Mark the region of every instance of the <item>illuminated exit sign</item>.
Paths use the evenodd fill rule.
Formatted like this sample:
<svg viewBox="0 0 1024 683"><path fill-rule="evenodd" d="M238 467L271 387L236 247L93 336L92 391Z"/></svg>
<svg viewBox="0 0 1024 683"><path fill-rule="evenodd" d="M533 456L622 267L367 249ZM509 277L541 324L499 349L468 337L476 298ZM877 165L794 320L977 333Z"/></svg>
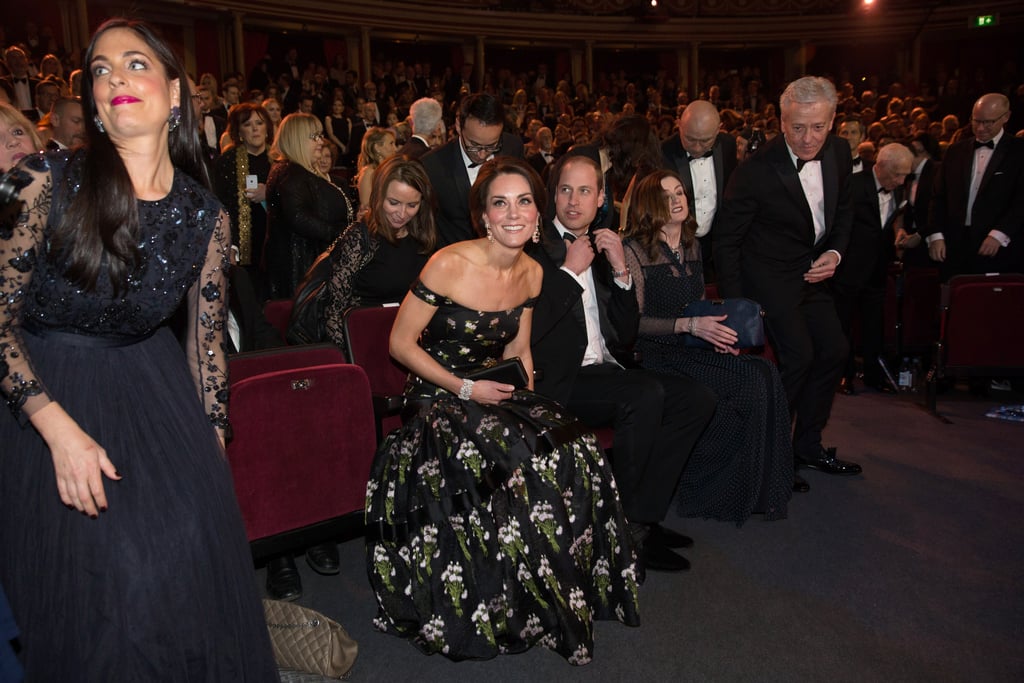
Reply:
<svg viewBox="0 0 1024 683"><path fill-rule="evenodd" d="M971 18L968 25L972 28L977 28L988 27L996 25L999 23L999 14L993 15L978 15Z"/></svg>

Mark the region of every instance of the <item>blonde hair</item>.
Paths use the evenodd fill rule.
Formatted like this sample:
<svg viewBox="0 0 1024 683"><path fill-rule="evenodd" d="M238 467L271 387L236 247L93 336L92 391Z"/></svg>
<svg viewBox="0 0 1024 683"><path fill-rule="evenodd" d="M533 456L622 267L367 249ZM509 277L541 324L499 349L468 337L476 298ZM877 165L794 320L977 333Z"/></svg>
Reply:
<svg viewBox="0 0 1024 683"><path fill-rule="evenodd" d="M366 166L377 167L384 159L376 148L382 143L387 135L397 140L395 133L390 129L382 127L373 127L367 130L362 140L361 148L358 160L358 167L360 170Z"/></svg>
<svg viewBox="0 0 1024 683"><path fill-rule="evenodd" d="M271 159L275 161L286 160L299 165L317 175L322 175L317 168L308 143L312 135L322 134L323 130L322 125L315 115L299 113L292 113L285 117L279 125L270 153Z"/></svg>
<svg viewBox="0 0 1024 683"><path fill-rule="evenodd" d="M37 132L35 125L31 122L17 109L12 105L4 102L0 102L0 120L6 125L17 125L23 128L25 136L28 138L34 151L39 151L43 149L43 144ZM0 171L6 171L10 169L0 169Z"/></svg>

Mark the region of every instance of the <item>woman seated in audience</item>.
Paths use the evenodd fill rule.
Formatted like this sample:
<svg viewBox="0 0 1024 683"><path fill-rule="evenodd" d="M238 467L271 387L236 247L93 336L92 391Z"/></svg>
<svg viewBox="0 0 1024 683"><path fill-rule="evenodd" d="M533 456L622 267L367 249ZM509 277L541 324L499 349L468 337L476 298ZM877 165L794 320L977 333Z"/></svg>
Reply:
<svg viewBox="0 0 1024 683"><path fill-rule="evenodd" d="M384 160L395 154L396 150L396 138L394 132L386 128L380 127L372 127L363 135L358 161L358 171L355 181L358 191L360 207L367 205L370 200L370 195L373 185L373 179L376 168Z"/></svg>
<svg viewBox="0 0 1024 683"><path fill-rule="evenodd" d="M35 127L22 113L9 103L0 101L0 173L12 169L22 158L44 149Z"/></svg>
<svg viewBox="0 0 1024 683"><path fill-rule="evenodd" d="M262 101L262 107L268 113L270 121L275 131L280 124L282 119L282 106L279 100L273 97L268 97Z"/></svg>
<svg viewBox="0 0 1024 683"><path fill-rule="evenodd" d="M361 213L361 219L345 230L331 248L331 275L327 287L326 328L331 341L344 350L343 318L345 311L352 306L397 303L403 299L435 248L436 232L434 220L435 202L426 172L420 163L394 155L378 167L369 201Z"/></svg>
<svg viewBox="0 0 1024 683"><path fill-rule="evenodd" d="M682 317L685 306L704 297L704 285L699 241L695 240L696 222L689 208L691 204L676 173L659 169L640 180L631 196L625 254L641 312L638 346L645 369L682 374L699 380L717 392L719 404L716 413L693 451L676 489L679 515L710 518L742 524L752 513L763 513L766 519L785 518L793 482L793 459L786 398L774 364L756 355L736 355L736 333L726 325L724 316ZM686 334L697 337L713 345L714 351L683 346Z"/></svg>
<svg viewBox="0 0 1024 683"><path fill-rule="evenodd" d="M409 639L426 654L440 652L453 659L483 659L540 645L555 651L573 664L586 664L593 656L593 619L615 619L634 626L638 621L635 562L611 471L592 434L555 404L533 393L530 336L533 305L541 290L542 268L522 252L525 243L538 234L546 194L536 171L523 160L500 156L483 164L469 198L473 221L480 238L452 244L433 256L401 305L390 339L391 354L410 370L404 426L390 434L378 450L367 487L367 570L378 600L377 628ZM526 389L494 380L464 378L469 372L518 356L529 379Z"/></svg>
<svg viewBox="0 0 1024 683"><path fill-rule="evenodd" d="M268 294L265 282L263 255L267 227L266 196L266 185L271 166L268 154L268 147L274 132L269 113L262 106L246 102L234 106L229 116L227 134L231 145L216 159L214 173L214 190L231 218L233 247L238 249L237 263L245 268L259 296L264 300Z"/></svg>
<svg viewBox="0 0 1024 683"><path fill-rule="evenodd" d="M294 113L284 118L278 130L271 152L274 162L267 181L268 233L265 255L271 298L291 298L299 282L315 260L354 218L354 211L346 194L318 169L317 164L324 142L322 125L318 118L310 114Z"/></svg>

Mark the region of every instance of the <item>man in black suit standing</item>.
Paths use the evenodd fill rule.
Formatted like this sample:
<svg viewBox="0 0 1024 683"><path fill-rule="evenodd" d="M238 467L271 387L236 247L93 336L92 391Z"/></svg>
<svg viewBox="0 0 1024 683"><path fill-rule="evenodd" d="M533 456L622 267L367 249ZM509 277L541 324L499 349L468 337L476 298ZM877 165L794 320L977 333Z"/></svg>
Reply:
<svg viewBox="0 0 1024 683"><path fill-rule="evenodd" d="M443 111L439 102L435 98L425 97L417 100L410 106L410 117L412 134L409 140L398 150L398 154L413 160L418 160L433 148L439 145L443 139L444 132Z"/></svg>
<svg viewBox="0 0 1024 683"><path fill-rule="evenodd" d="M897 227L896 248L902 250L901 259L905 269L926 267L930 268L934 266L927 253L927 249L919 248L930 224L929 214L934 187L940 167L939 157L940 151L937 140L926 133L919 133L908 143L914 155L913 170L906 183L907 210L904 217L902 228Z"/></svg>
<svg viewBox="0 0 1024 683"><path fill-rule="evenodd" d="M700 242L706 283L715 281L715 270L713 264L713 239L718 211L726 186L737 163L736 143L731 135L720 131L720 113L710 102L698 100L687 105L679 119L678 128L679 136L670 138L661 144L665 167L678 173L688 194L694 201L694 213L698 226L696 234Z"/></svg>
<svg viewBox="0 0 1024 683"><path fill-rule="evenodd" d="M590 427L614 426L612 467L633 538L638 543L642 569L673 571L687 569L690 563L669 548L690 546L692 540L658 525L666 513L690 451L714 413L716 398L710 390L693 380L624 367L623 360L629 357L639 326L639 308L619 235L610 229L589 229L604 199L603 178L598 162L583 155L563 158L552 170L555 192L554 216L544 223L542 241L528 251L544 268L542 291L533 313L532 346L537 392L558 401Z"/></svg>
<svg viewBox="0 0 1024 683"><path fill-rule="evenodd" d="M874 165L864 172L852 174L850 181L850 199L853 210L853 220L849 244L833 281L833 290L841 323L851 347L841 388L847 393L853 393L854 364L851 332L853 317L860 316L864 384L888 394L896 390L886 382L879 362L884 336L884 300L889 264L895 257L896 223L902 222L907 206L904 184L913 167L914 152L899 142L882 146Z"/></svg>
<svg viewBox="0 0 1024 683"><path fill-rule="evenodd" d="M456 123L456 136L452 141L421 157L439 204L437 223L439 237L438 248L476 236L470 219L469 192L483 163L496 155L523 157L523 145L520 137L503 132L505 113L501 102L491 95L481 93L468 96L462 101Z"/></svg>
<svg viewBox="0 0 1024 683"><path fill-rule="evenodd" d="M1008 98L999 93L989 93L979 97L972 110L971 125L974 137L962 140L948 147L934 190L927 238L931 259L944 264L941 268L944 279L960 273L1021 272L1024 268L1024 233L1024 139L1016 138L1003 129L1010 114Z"/></svg>
<svg viewBox="0 0 1024 683"><path fill-rule="evenodd" d="M837 459L833 448L825 449L820 441L849 349L826 281L832 277L848 244L852 220L848 182L852 164L849 144L830 134L838 98L834 87L827 79L807 76L790 83L780 100L782 134L736 169L727 188L715 240L715 260L719 273L719 292L726 297L746 296L760 302L765 310L767 331L779 362L779 367L795 426L793 438L795 464L835 474L858 474L861 466ZM804 492L810 487L797 475L793 489Z"/></svg>

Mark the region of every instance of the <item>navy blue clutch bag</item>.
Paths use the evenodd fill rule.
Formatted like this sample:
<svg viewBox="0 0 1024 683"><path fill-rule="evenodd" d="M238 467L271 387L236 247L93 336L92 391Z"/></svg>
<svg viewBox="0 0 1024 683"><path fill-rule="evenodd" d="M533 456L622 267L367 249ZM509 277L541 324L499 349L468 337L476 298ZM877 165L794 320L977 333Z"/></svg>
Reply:
<svg viewBox="0 0 1024 683"><path fill-rule="evenodd" d="M734 330L739 336L734 348L743 349L764 346L765 342L763 319L764 314L760 305L755 301L744 298L731 298L727 299L707 299L694 302L686 306L680 317L729 316L721 323ZM684 346L713 350L713 345L693 335L688 334L683 336Z"/></svg>

